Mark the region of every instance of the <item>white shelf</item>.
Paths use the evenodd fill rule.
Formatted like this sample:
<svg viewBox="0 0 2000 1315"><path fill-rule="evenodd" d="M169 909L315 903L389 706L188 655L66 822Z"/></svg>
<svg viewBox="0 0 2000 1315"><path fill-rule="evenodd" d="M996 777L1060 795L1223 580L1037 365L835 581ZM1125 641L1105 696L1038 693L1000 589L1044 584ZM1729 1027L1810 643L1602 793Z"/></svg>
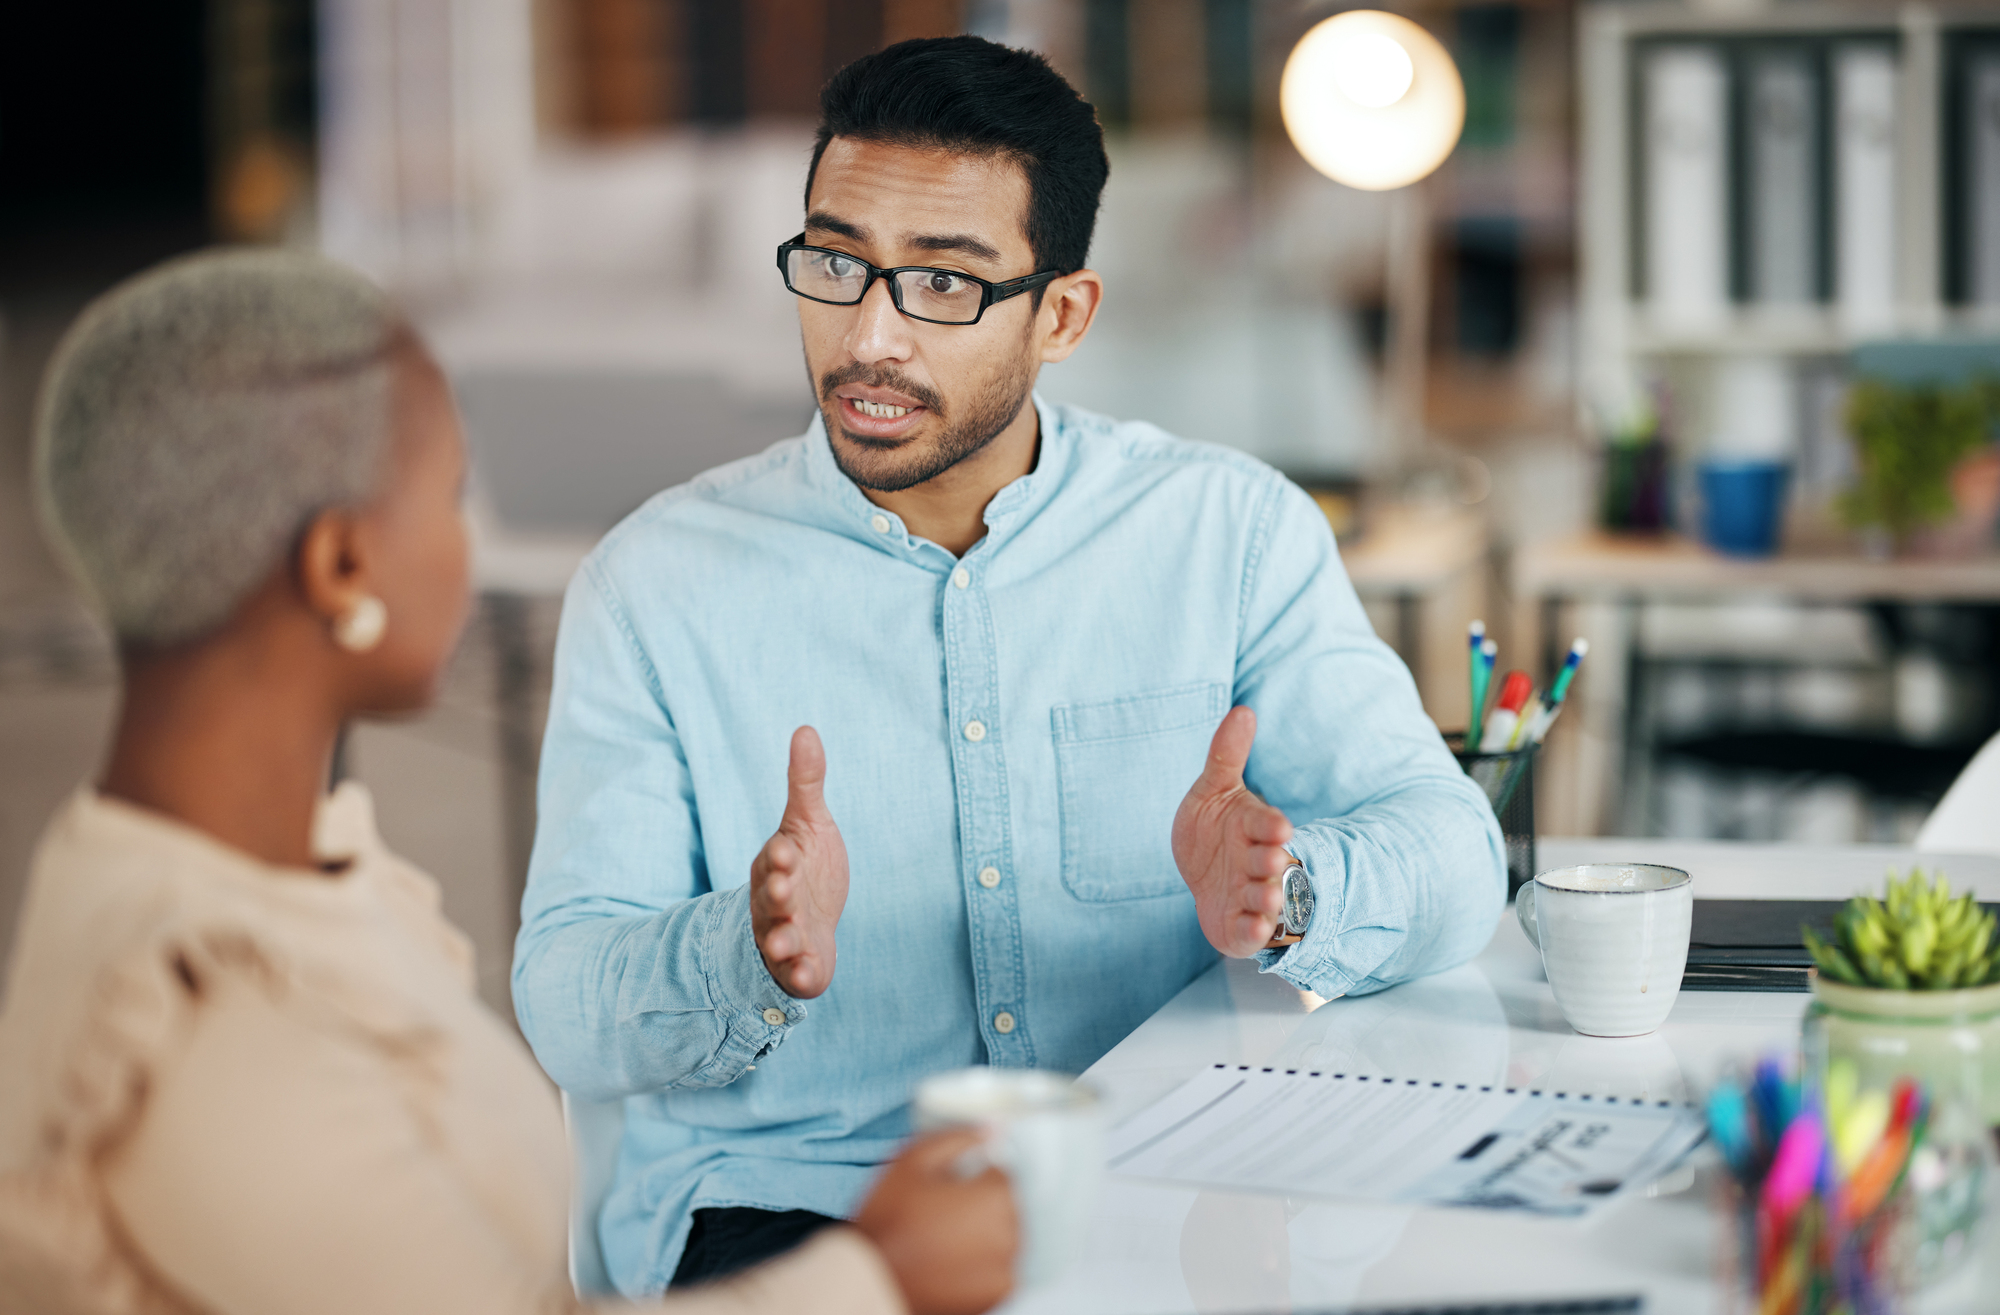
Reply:
<svg viewBox="0 0 2000 1315"><path fill-rule="evenodd" d="M1783 4L1736 3L1727 8L1689 5L1678 0L1646 0L1640 3L1616 3L1619 25L1629 36L1643 38L1666 36L1726 36L1758 33L1807 34L1830 32L1859 35L1895 33L1899 27L1899 10L1895 5L1816 3L1811 0L1790 0Z"/></svg>
<svg viewBox="0 0 2000 1315"><path fill-rule="evenodd" d="M1626 343L1636 355L1690 355L1713 356L1753 353L1785 355L1828 355L1848 352L1857 339L1847 333L1830 311L1817 307L1778 312L1736 307L1726 317L1707 324L1661 324L1642 306L1627 306Z"/></svg>
<svg viewBox="0 0 2000 1315"><path fill-rule="evenodd" d="M1623 309L1623 343L1634 356L1719 356L1749 354L1804 356L1844 355L1863 343L1887 339L1949 335L1992 335L2000 331L2000 317L1991 312L1947 312L1934 305L1908 308L1892 322L1860 326L1844 323L1836 308L1825 304L1788 308L1737 305L1715 320L1699 324L1662 322L1646 305L1627 302Z"/></svg>

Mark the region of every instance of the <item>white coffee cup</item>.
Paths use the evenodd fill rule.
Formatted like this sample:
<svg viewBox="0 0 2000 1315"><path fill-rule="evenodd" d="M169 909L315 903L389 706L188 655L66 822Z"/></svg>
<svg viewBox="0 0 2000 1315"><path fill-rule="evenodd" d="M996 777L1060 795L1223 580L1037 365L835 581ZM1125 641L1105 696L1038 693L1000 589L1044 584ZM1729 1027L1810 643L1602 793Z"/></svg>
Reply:
<svg viewBox="0 0 2000 1315"><path fill-rule="evenodd" d="M1599 863L1544 872L1520 888L1514 906L1522 929L1540 952L1550 986L1565 1018L1578 1033L1606 1038L1650 1034L1664 1022L1678 994L1689 949L1693 900L1691 876L1684 870L1657 865Z"/></svg>
<svg viewBox="0 0 2000 1315"><path fill-rule="evenodd" d="M1021 1226L1021 1249L1014 1269L1022 1289L1052 1281L1081 1256L1104 1170L1101 1105L1094 1089L1065 1075L1038 1070L974 1067L932 1076L919 1085L913 1106L918 1131L970 1126L986 1129L990 1136L986 1155L1009 1174Z"/></svg>

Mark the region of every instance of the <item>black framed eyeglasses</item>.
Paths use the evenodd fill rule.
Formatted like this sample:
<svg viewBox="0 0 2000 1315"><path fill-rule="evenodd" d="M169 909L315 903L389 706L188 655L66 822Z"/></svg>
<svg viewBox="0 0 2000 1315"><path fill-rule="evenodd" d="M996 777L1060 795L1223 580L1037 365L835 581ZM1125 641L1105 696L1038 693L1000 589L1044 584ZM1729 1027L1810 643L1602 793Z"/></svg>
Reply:
<svg viewBox="0 0 2000 1315"><path fill-rule="evenodd" d="M920 266L878 268L848 253L806 245L803 232L777 249L777 262L788 289L796 295L828 305L853 305L861 302L878 277L887 280L894 306L905 316L925 322L960 325L977 323L991 305L1043 286L1062 275L1054 269L997 283L958 271Z"/></svg>

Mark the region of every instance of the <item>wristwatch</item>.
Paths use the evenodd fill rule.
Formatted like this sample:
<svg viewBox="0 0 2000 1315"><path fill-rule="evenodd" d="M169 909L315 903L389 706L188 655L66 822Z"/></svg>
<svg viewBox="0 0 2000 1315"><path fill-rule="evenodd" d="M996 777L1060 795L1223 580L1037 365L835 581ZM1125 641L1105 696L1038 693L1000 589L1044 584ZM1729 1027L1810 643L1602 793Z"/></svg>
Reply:
<svg viewBox="0 0 2000 1315"><path fill-rule="evenodd" d="M1314 896L1309 878L1304 867L1295 860L1282 876L1284 891L1283 907L1276 931L1266 946L1274 948L1288 946L1302 940L1313 916Z"/></svg>

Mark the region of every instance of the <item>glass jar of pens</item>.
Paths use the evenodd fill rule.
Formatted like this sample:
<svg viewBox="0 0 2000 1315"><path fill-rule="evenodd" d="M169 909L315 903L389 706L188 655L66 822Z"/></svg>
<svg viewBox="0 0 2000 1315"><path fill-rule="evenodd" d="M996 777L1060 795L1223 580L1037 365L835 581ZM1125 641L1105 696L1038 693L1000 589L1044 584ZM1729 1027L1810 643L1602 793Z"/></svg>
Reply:
<svg viewBox="0 0 2000 1315"><path fill-rule="evenodd" d="M1932 1102L1925 1138L1913 1149L1908 1176L1908 1244L1914 1278L1924 1283L1951 1273L1978 1248L1993 1153L1982 1100L1981 1070L1989 1065L1980 1028L1952 1010L1954 1003L1913 992L1900 992L1901 1013L1887 1014L1883 1001L1865 998L1892 994L1815 983L1815 1000L1804 1021L1803 1049L1807 1074L1823 1074L1829 1104L1860 1089L1861 1099L1879 1101L1882 1090L1920 1079Z"/></svg>
<svg viewBox="0 0 2000 1315"><path fill-rule="evenodd" d="M1936 1128L1937 1110L1926 1088L1906 1077L1885 1089L1861 1090L1851 1066L1835 1065L1822 1082L1802 1081L1767 1057L1747 1083L1725 1078L1706 1102L1711 1135L1728 1169L1719 1191L1723 1232L1720 1256L1727 1309L1764 1315L1894 1315L1905 1310L1920 1280L1912 1178L1922 1172L1923 1150Z"/></svg>
<svg viewBox="0 0 2000 1315"><path fill-rule="evenodd" d="M1501 827L1507 853L1509 898L1537 872L1535 845L1534 767L1541 743L1560 712L1589 644L1580 638L1574 642L1564 664L1546 693L1536 691L1526 671L1510 670L1495 692L1492 679L1497 659L1497 644L1486 636L1483 622L1475 621L1470 626L1468 647L1471 695L1471 723L1478 733L1455 733L1445 737L1462 769L1483 789Z"/></svg>

